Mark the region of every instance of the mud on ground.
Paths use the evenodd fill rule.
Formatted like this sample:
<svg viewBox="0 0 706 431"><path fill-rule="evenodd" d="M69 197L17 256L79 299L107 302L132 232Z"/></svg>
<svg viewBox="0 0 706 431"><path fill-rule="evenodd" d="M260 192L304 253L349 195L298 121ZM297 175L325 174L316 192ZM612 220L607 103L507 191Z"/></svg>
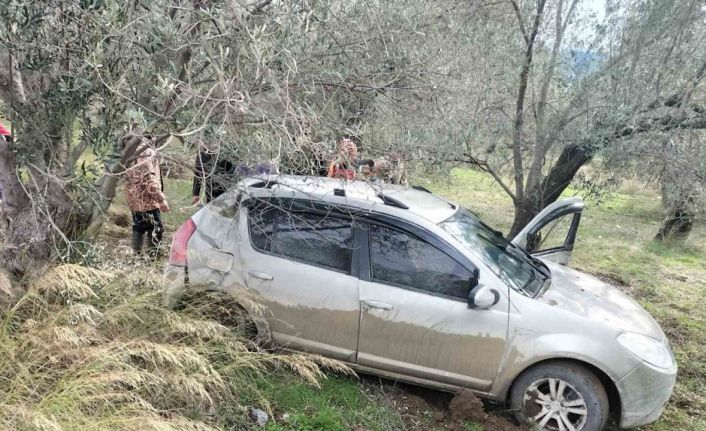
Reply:
<svg viewBox="0 0 706 431"><path fill-rule="evenodd" d="M436 431L440 430L467 431L472 426L482 426L483 431L530 431L526 426L518 425L511 413L499 406L495 406L489 403L485 403L470 390L459 391L456 395L419 387L397 383L384 383L368 390L381 392L384 402L397 411L404 424L404 431ZM361 428L357 431L367 431ZM372 383L373 377L368 383Z"/></svg>

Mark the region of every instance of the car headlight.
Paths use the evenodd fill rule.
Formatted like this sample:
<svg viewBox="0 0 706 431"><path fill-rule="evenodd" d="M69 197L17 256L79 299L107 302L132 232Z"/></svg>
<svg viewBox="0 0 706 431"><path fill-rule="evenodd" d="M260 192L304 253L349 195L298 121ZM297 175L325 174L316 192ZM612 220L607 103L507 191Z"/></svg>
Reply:
<svg viewBox="0 0 706 431"><path fill-rule="evenodd" d="M654 366L661 368L670 368L673 364L673 357L668 345L663 341L638 333L624 332L617 338L621 345L638 357Z"/></svg>

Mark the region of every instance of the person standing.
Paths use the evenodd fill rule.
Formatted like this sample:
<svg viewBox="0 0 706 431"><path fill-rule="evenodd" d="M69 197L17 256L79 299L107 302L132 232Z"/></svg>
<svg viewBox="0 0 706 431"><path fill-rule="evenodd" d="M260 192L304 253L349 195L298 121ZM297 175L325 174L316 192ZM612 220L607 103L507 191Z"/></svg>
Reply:
<svg viewBox="0 0 706 431"><path fill-rule="evenodd" d="M374 165L374 161L367 159L357 159L358 152L357 145L351 139L345 138L340 141L338 156L329 165L327 176L331 178L339 178L352 180L361 175L365 176L370 173Z"/></svg>
<svg viewBox="0 0 706 431"><path fill-rule="evenodd" d="M136 157L129 163L125 174L126 182L124 191L128 205L132 213L133 222L132 229L132 248L137 256L142 255L145 239L148 244L148 252L151 258L159 258L164 229L161 217L161 212L168 213L170 209L163 190L162 174L157 152L153 147L151 138L143 137L141 142L135 151Z"/></svg>
<svg viewBox="0 0 706 431"><path fill-rule="evenodd" d="M201 201L202 188L205 196L206 203L208 203L222 194L227 190L230 182L235 174L235 165L230 161L223 157L219 150L213 151L205 148L199 150L196 157L192 190L192 205L198 205Z"/></svg>

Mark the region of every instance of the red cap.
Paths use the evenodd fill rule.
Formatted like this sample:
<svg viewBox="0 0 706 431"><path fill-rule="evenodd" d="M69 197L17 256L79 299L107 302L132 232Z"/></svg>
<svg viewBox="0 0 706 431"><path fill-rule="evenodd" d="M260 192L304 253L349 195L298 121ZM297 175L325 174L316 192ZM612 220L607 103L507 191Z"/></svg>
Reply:
<svg viewBox="0 0 706 431"><path fill-rule="evenodd" d="M2 124L1 122L0 125L0 135L11 136L11 132L5 128Z"/></svg>

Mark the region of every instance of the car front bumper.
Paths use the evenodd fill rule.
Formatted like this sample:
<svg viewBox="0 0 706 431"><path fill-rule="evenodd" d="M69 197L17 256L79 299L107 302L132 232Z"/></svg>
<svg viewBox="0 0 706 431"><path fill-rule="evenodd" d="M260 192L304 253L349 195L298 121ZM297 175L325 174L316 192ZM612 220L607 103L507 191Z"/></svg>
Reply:
<svg viewBox="0 0 706 431"><path fill-rule="evenodd" d="M643 362L635 368L622 379L615 384L620 394L622 404L620 422L620 428L632 428L652 423L658 419L671 395L676 380L677 370L676 363L669 369L660 369Z"/></svg>

